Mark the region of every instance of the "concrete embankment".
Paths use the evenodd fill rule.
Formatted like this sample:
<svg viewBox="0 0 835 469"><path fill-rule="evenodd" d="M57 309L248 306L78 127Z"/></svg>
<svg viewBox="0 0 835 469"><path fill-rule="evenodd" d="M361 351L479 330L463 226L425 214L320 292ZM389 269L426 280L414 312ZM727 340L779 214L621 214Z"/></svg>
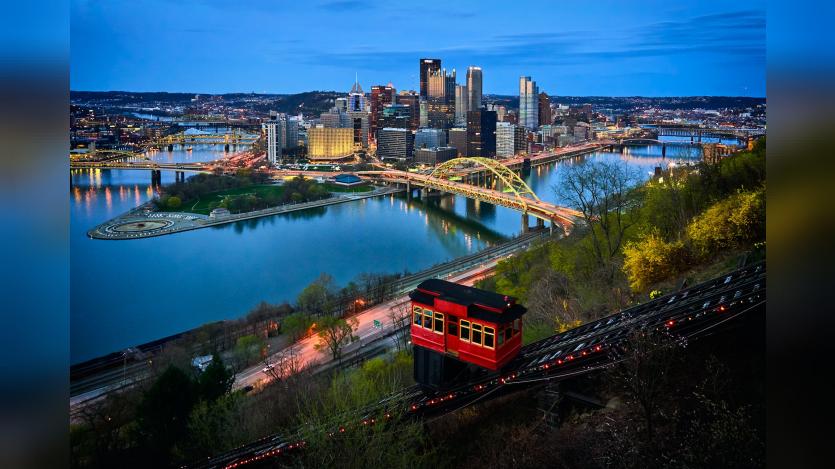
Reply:
<svg viewBox="0 0 835 469"><path fill-rule="evenodd" d="M403 190L393 187L382 187L366 193L344 193L325 199L303 203L283 205L266 209L238 214L215 217L191 213L165 212L154 211L152 202L148 202L106 222L99 225L88 231L88 237L96 239L118 240L139 239L165 235L225 224L279 214L343 203L400 192Z"/></svg>

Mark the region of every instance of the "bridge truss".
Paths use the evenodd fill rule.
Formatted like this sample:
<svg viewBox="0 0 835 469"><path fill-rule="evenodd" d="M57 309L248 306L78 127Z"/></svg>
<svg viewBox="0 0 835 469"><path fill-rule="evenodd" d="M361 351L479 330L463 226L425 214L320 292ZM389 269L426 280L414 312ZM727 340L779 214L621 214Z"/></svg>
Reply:
<svg viewBox="0 0 835 469"><path fill-rule="evenodd" d="M464 164L473 164L484 168L501 180L505 188L510 190L518 199L527 198L540 202L539 198L520 176L506 166L496 160L480 157L460 157L445 162L435 168L430 175L442 179L448 179L450 175L454 175L454 169L458 166Z"/></svg>

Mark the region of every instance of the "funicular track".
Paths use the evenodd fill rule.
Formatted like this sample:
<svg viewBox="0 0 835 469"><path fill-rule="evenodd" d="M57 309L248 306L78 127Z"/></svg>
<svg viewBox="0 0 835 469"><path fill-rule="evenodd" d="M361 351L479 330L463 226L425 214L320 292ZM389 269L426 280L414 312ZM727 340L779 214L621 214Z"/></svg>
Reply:
<svg viewBox="0 0 835 469"><path fill-rule="evenodd" d="M624 346L631 332L638 330L664 330L677 340L686 341L710 334L714 330L744 314L761 312L766 299L766 267L764 262L745 267L703 283L621 311L598 320L524 346L517 357L499 373L487 373L472 378L458 386L436 392L425 391L417 385L403 389L376 403L344 416L344 426L326 430L329 436L336 436L350 426L377 424L376 418L391 419L390 409L398 409L412 418L434 417L453 412L477 402L483 402L508 392L548 381L560 381L602 370L624 359ZM261 463L303 448L306 443L297 436L272 435L201 462L197 462L191 467L208 468L230 468Z"/></svg>

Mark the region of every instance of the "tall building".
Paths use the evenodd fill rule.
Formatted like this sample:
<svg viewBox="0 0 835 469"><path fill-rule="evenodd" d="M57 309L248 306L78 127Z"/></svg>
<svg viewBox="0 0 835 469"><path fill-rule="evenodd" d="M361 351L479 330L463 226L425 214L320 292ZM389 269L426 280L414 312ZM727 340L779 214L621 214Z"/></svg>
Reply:
<svg viewBox="0 0 835 469"><path fill-rule="evenodd" d="M350 128L326 128L321 125L308 130L308 158L312 160L333 160L345 158L352 155L354 148L354 131Z"/></svg>
<svg viewBox="0 0 835 469"><path fill-rule="evenodd" d="M420 59L420 97L424 98L428 97L428 78L431 71L439 71L441 67L441 59L424 59Z"/></svg>
<svg viewBox="0 0 835 469"><path fill-rule="evenodd" d="M271 110L269 119L262 124L262 129L266 136L266 141L267 159L273 166L283 158L283 150L293 149L298 146L299 132L299 123L297 118L288 116Z"/></svg>
<svg viewBox="0 0 835 469"><path fill-rule="evenodd" d="M514 154L527 154L528 152L527 131L524 127L520 126L514 126Z"/></svg>
<svg viewBox="0 0 835 469"><path fill-rule="evenodd" d="M395 89L391 83L387 85L376 85L371 87L370 106L370 116L371 132L372 138L376 138L376 132L378 128L378 124L385 106L395 103Z"/></svg>
<svg viewBox="0 0 835 469"><path fill-rule="evenodd" d="M519 112L518 125L532 130L536 129L539 123L538 110L538 97L539 91L535 81L532 81L530 76L520 77L519 92Z"/></svg>
<svg viewBox="0 0 835 469"><path fill-rule="evenodd" d="M448 138L449 146L453 147L457 149L457 156L467 156L467 129L462 127L458 128L453 128L449 129L448 134Z"/></svg>
<svg viewBox="0 0 835 469"><path fill-rule="evenodd" d="M378 134L380 129L385 128L410 128L412 120L412 111L409 106L402 104L389 104L384 107L380 116L378 123Z"/></svg>
<svg viewBox="0 0 835 469"><path fill-rule="evenodd" d="M427 107L427 126L435 128L447 128L451 127L454 120L455 108L455 82L456 74L454 69L450 75L447 74L445 69L430 71L427 78L427 95L426 99Z"/></svg>
<svg viewBox="0 0 835 469"><path fill-rule="evenodd" d="M469 111L467 115L467 157L477 157L494 158L496 155L496 131L497 117L495 111L479 110L475 111Z"/></svg>
<svg viewBox="0 0 835 469"><path fill-rule="evenodd" d="M401 91L396 98L396 104L409 106L411 116L410 129L414 131L418 129L420 125L420 99L418 93L411 91Z"/></svg>
<svg viewBox="0 0 835 469"><path fill-rule="evenodd" d="M368 147L370 127L369 116L369 112L348 112L346 114L349 119L349 123L348 128L352 129L353 134L353 142L355 150L363 149Z"/></svg>
<svg viewBox="0 0 835 469"><path fill-rule="evenodd" d="M348 111L354 112L365 111L365 95L360 84L359 84L357 79L353 85L351 90L348 96Z"/></svg>
<svg viewBox="0 0 835 469"><path fill-rule="evenodd" d="M413 158L414 136L409 129L401 128L383 128L378 131L377 148L377 157L383 160L395 160L406 161Z"/></svg>
<svg viewBox="0 0 835 469"><path fill-rule="evenodd" d="M339 111L343 112L347 112L348 108L348 99L344 97L342 98L336 98L335 101L335 108Z"/></svg>
<svg viewBox="0 0 835 469"><path fill-rule="evenodd" d="M428 104L425 98L420 98L419 105L419 127L429 127L428 110Z"/></svg>
<svg viewBox="0 0 835 469"><path fill-rule="evenodd" d="M455 125L466 125L466 114L469 109L468 104L469 100L468 89L467 85L456 85L455 96Z"/></svg>
<svg viewBox="0 0 835 469"><path fill-rule="evenodd" d="M550 125L553 123L549 97L546 93L542 92L538 96L538 122L540 126L545 125Z"/></svg>
<svg viewBox="0 0 835 469"><path fill-rule="evenodd" d="M417 130L414 136L414 145L415 149L424 148L432 148L446 146L446 134L444 130L441 129L426 128Z"/></svg>
<svg viewBox="0 0 835 469"><path fill-rule="evenodd" d="M507 158L512 157L515 153L514 141L515 135L515 126L507 122L498 122L496 125L496 156L500 158Z"/></svg>
<svg viewBox="0 0 835 469"><path fill-rule="evenodd" d="M467 110L477 110L481 108L482 104L482 70L480 67L470 66L467 71L467 81L468 101Z"/></svg>
<svg viewBox="0 0 835 469"><path fill-rule="evenodd" d="M266 136L266 155L268 160L271 165L275 165L282 157L282 153L284 136L284 129L283 120L279 118L279 114L271 110L269 119L262 123L262 129Z"/></svg>

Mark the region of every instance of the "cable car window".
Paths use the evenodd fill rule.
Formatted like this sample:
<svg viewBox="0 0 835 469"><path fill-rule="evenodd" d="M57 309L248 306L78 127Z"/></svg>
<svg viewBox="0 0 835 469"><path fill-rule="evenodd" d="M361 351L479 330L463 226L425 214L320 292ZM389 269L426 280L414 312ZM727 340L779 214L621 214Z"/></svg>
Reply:
<svg viewBox="0 0 835 469"><path fill-rule="evenodd" d="M470 337L470 324L469 322L465 320L461 320L460 323L460 339L465 341L469 341Z"/></svg>
<svg viewBox="0 0 835 469"><path fill-rule="evenodd" d="M480 345L482 344L482 326L476 323L472 324L472 343Z"/></svg>
<svg viewBox="0 0 835 469"><path fill-rule="evenodd" d="M458 317L450 315L446 318L448 319L447 328L447 333L454 336L458 336Z"/></svg>
<svg viewBox="0 0 835 469"><path fill-rule="evenodd" d="M420 306L416 306L413 308L414 314L414 324L420 326L421 324L422 308L418 307Z"/></svg>
<svg viewBox="0 0 835 469"><path fill-rule="evenodd" d="M494 329L490 327L484 326L484 346L490 348L494 348Z"/></svg>
<svg viewBox="0 0 835 469"><path fill-rule="evenodd" d="M438 333L443 334L444 330L444 315L441 313L436 313L434 317L434 332Z"/></svg>
<svg viewBox="0 0 835 469"><path fill-rule="evenodd" d="M520 325L521 321L520 319L516 319L513 323L513 331L514 335L518 334L520 331Z"/></svg>
<svg viewBox="0 0 835 469"><path fill-rule="evenodd" d="M429 329L433 328L432 327L432 320L433 312L430 310L424 310L424 318L423 327Z"/></svg>
<svg viewBox="0 0 835 469"><path fill-rule="evenodd" d="M512 326L509 325L504 331L504 333L505 341L509 341L511 338L513 330L512 331Z"/></svg>
<svg viewBox="0 0 835 469"><path fill-rule="evenodd" d="M505 330L499 329L497 336L497 345L500 346L504 343L504 340Z"/></svg>

